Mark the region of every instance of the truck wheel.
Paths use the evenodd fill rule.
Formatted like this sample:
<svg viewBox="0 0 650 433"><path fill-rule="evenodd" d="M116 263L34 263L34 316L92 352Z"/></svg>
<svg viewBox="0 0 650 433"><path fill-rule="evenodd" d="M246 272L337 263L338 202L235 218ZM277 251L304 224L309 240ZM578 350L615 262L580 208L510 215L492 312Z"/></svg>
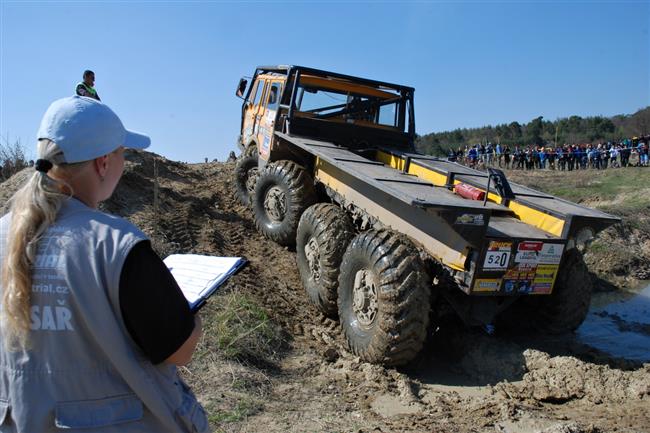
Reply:
<svg viewBox="0 0 650 433"><path fill-rule="evenodd" d="M278 161L269 164L262 170L258 174L253 196L253 208L257 229L268 238L284 246L291 246L295 245L297 227L300 217L305 209L316 201L316 195L312 179L305 169L292 161Z"/></svg>
<svg viewBox="0 0 650 433"><path fill-rule="evenodd" d="M246 151L237 161L235 168L235 191L237 199L244 205L249 206L254 189L258 170L258 158L256 154L249 154Z"/></svg>
<svg viewBox="0 0 650 433"><path fill-rule="evenodd" d="M415 248L410 241L389 231L368 231L354 237L344 255L339 277L338 304L340 323L352 352L368 362L390 365L402 365L413 359L421 349L426 337L429 319L431 283Z"/></svg>
<svg viewBox="0 0 650 433"><path fill-rule="evenodd" d="M333 204L319 203L309 207L302 215L298 226L296 239L297 263L303 284L310 300L315 305L326 315L330 317L335 317L337 312L337 298L338 276L343 255L354 233L354 228L351 220L345 211Z"/></svg>
<svg viewBox="0 0 650 433"><path fill-rule="evenodd" d="M592 287L592 282L586 265L580 252L575 248L567 251L562 267L557 277L554 289L551 295L531 298L529 307L534 319L532 325L540 331L553 334L559 334L573 331L581 325L587 316L590 304Z"/></svg>

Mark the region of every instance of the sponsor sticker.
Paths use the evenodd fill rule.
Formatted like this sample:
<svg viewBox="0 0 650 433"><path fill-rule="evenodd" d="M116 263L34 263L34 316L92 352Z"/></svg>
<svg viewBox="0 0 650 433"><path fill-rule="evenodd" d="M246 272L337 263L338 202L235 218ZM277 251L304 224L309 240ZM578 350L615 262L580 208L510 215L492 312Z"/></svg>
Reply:
<svg viewBox="0 0 650 433"><path fill-rule="evenodd" d="M518 245L518 251L541 251L543 246L543 242L535 241L523 241L525 242L520 242Z"/></svg>
<svg viewBox="0 0 650 433"><path fill-rule="evenodd" d="M529 293L531 290L532 284L536 274L537 264L533 263L518 263L515 267L508 269L504 276L503 286L506 293Z"/></svg>
<svg viewBox="0 0 650 433"><path fill-rule="evenodd" d="M560 244L538 242L532 241L527 241L518 243L517 251L514 262L521 263L555 264L559 264L562 256L564 245Z"/></svg>
<svg viewBox="0 0 650 433"><path fill-rule="evenodd" d="M456 218L454 224L465 225L477 225L481 226L485 224L485 222L483 214L462 214Z"/></svg>
<svg viewBox="0 0 650 433"><path fill-rule="evenodd" d="M264 140L262 145L262 149L261 149L263 154L268 154L270 147L270 139L267 135L267 137L264 137Z"/></svg>
<svg viewBox="0 0 650 433"><path fill-rule="evenodd" d="M533 279L537 269L537 265L532 263L521 263L508 270L504 276L504 278L513 279Z"/></svg>
<svg viewBox="0 0 650 433"><path fill-rule="evenodd" d="M503 284L505 293L530 293L532 285L530 280L504 280Z"/></svg>
<svg viewBox="0 0 650 433"><path fill-rule="evenodd" d="M538 259L540 264L559 264L562 256L564 245L560 244L556 244L544 243L541 250L540 250Z"/></svg>
<svg viewBox="0 0 650 433"><path fill-rule="evenodd" d="M522 263L527 263L534 264L538 263L538 259L537 252L533 251L518 251L515 257L515 262Z"/></svg>
<svg viewBox="0 0 650 433"><path fill-rule="evenodd" d="M555 280L557 275L558 269L558 265L538 265L536 271L532 286L532 292L538 294L547 294L551 292Z"/></svg>
<svg viewBox="0 0 650 433"><path fill-rule="evenodd" d="M525 241L519 243L517 247L517 252L515 256L515 262L520 263L527 263L534 264L538 263L538 252L541 251L543 244L542 242Z"/></svg>
<svg viewBox="0 0 650 433"><path fill-rule="evenodd" d="M552 283L533 283L532 288L532 293L539 294L547 294L551 292L552 288Z"/></svg>
<svg viewBox="0 0 650 433"><path fill-rule="evenodd" d="M496 241L491 241L489 245L488 249L492 251L510 251L512 246L512 242Z"/></svg>
<svg viewBox="0 0 650 433"><path fill-rule="evenodd" d="M557 265L538 265L536 270L535 277L535 282L544 283L553 283L555 279L557 273L558 267Z"/></svg>
<svg viewBox="0 0 650 433"><path fill-rule="evenodd" d="M475 281L474 290L476 292L495 292L500 290L500 279L478 279Z"/></svg>

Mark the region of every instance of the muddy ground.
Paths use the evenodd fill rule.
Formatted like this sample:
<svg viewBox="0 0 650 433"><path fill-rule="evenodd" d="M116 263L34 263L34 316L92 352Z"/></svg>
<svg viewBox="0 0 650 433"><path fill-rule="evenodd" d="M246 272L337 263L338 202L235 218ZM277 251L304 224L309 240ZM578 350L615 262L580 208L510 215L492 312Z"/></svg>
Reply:
<svg viewBox="0 0 650 433"><path fill-rule="evenodd" d="M201 311L206 331L194 361L182 371L209 413L211 424L217 432L541 432L552 433L605 432L650 432L650 363L619 358L596 349L572 335L553 338L527 334L486 334L481 330L450 326L434 335L419 358L405 368L393 369L364 363L347 351L336 322L322 316L306 299L295 264L295 253L268 241L256 232L250 212L233 198L233 163L183 164L146 154L131 156L124 176L113 198L104 207L109 211L129 218L152 238L162 256L176 252L244 256L251 262L222 289ZM265 355L234 359L223 356L217 344L213 319L229 294L245 295L265 309L282 339L273 343ZM0 208L28 173L24 171L0 186Z"/></svg>

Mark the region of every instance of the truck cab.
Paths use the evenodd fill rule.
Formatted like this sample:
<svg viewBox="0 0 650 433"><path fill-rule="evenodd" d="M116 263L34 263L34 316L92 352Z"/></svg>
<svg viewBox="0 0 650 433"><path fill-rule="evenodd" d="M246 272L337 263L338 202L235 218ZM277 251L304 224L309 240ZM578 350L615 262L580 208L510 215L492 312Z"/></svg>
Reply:
<svg viewBox="0 0 650 433"><path fill-rule="evenodd" d="M362 149L371 145L386 145L414 151L415 128L413 106L413 88L298 66L257 67L250 82L244 78L240 81L237 94L243 99L239 146L243 149L256 148L261 164L286 157L287 149L274 133L278 132L327 140L352 149Z"/></svg>

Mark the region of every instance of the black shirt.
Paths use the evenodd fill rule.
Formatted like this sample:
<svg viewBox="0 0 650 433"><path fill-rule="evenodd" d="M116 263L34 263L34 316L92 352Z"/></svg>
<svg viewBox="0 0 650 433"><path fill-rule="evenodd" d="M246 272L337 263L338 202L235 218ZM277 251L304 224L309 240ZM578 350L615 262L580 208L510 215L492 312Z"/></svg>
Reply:
<svg viewBox="0 0 650 433"><path fill-rule="evenodd" d="M128 331L132 338L154 365L160 363L176 352L189 337L194 329L194 316L191 312L187 301L167 267L160 258L152 249L149 241L142 241L135 245L129 253L123 266L120 278L119 296L120 308Z"/></svg>

